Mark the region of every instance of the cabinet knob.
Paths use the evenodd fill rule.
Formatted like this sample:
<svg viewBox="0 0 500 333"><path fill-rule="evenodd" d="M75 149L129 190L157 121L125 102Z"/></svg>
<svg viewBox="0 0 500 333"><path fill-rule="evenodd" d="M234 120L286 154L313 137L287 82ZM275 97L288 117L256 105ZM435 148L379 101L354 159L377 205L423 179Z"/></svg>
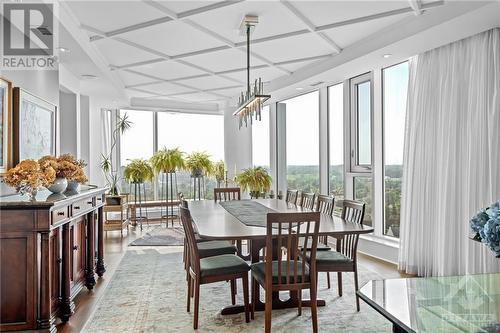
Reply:
<svg viewBox="0 0 500 333"><path fill-rule="evenodd" d="M98 201L102 201L102 198L101 197L97 197L96 200Z"/></svg>
<svg viewBox="0 0 500 333"><path fill-rule="evenodd" d="M74 206L75 211L76 210L79 210L80 208L80 206Z"/></svg>
<svg viewBox="0 0 500 333"><path fill-rule="evenodd" d="M57 258L56 261L56 263L60 264L61 262L62 264L62 258Z"/></svg>
<svg viewBox="0 0 500 333"><path fill-rule="evenodd" d="M63 216L66 214L63 212L58 212L57 215L59 216Z"/></svg>
<svg viewBox="0 0 500 333"><path fill-rule="evenodd" d="M74 245L73 248L73 250L78 250L78 245Z"/></svg>
<svg viewBox="0 0 500 333"><path fill-rule="evenodd" d="M87 204L91 205L92 203L93 205L93 201L88 201Z"/></svg>

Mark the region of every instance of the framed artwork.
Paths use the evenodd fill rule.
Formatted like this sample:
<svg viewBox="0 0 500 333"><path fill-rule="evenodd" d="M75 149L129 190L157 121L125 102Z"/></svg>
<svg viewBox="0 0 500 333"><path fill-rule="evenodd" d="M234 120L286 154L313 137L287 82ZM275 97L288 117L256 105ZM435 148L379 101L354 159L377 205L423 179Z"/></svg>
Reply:
<svg viewBox="0 0 500 333"><path fill-rule="evenodd" d="M16 86L13 90L13 120L14 136L13 159L14 163L27 159L38 159L46 155L56 155L56 118L57 106L56 106Z"/></svg>
<svg viewBox="0 0 500 333"><path fill-rule="evenodd" d="M12 96L12 83L4 78L0 77L0 152L1 150L0 159L0 175L6 173L9 168L12 167Z"/></svg>

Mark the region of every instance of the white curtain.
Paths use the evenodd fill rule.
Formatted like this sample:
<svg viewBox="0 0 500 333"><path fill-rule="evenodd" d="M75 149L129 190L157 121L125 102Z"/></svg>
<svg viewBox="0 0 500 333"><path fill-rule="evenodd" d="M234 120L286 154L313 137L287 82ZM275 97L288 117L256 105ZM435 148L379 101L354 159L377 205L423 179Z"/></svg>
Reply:
<svg viewBox="0 0 500 333"><path fill-rule="evenodd" d="M470 240L469 219L480 209L500 199L500 29L497 28L418 55L410 60L410 70L405 139L401 221L401 239L399 257L399 269L421 276L450 275L490 272L500 272L500 259L495 258L494 254L482 244Z"/></svg>
<svg viewBox="0 0 500 333"><path fill-rule="evenodd" d="M112 110L106 109L101 109L101 131L102 135L101 148L104 155L106 156L110 153L111 147L111 143L112 121Z"/></svg>

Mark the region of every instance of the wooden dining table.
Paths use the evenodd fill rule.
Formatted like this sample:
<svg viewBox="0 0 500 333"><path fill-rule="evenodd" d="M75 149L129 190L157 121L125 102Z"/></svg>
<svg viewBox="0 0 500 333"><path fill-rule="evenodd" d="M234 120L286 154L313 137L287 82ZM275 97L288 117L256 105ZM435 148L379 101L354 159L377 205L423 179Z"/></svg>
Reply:
<svg viewBox="0 0 500 333"><path fill-rule="evenodd" d="M259 251L265 247L266 229L264 226L251 225L243 223L235 216L230 213L219 203L207 200L189 202L189 207L193 222L200 237L205 239L216 240L225 240L238 241L247 240L249 243L249 258L252 263L260 262L261 257ZM327 235L339 239L348 234L365 234L374 232L373 227L347 222L337 216L330 216L322 213L321 217L319 235L323 237ZM254 202L259 203L273 211L281 213L304 212L312 211L278 199L255 199ZM298 307L298 296L296 291L290 291L290 297L286 300L280 299L279 292L273 292L273 309L281 309ZM235 305L226 307L220 312L224 315L244 312L244 305ZM257 297L255 298L259 300L255 306L255 311L264 311L266 305ZM317 306L325 306L325 301L317 299ZM302 300L302 306L310 306L310 300ZM255 293L260 296L259 286L257 286ZM257 219L262 219L266 216L256 216ZM261 214L263 213L256 210L256 214Z"/></svg>

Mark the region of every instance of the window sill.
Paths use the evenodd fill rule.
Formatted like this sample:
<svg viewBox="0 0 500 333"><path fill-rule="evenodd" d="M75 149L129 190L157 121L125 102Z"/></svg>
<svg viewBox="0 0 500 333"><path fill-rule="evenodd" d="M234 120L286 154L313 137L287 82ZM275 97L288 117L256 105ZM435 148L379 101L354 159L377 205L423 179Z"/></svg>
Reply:
<svg viewBox="0 0 500 333"><path fill-rule="evenodd" d="M397 264L398 260L399 244L399 240L391 237L384 236L368 235L361 235L358 246L358 251L364 254L395 264Z"/></svg>
<svg viewBox="0 0 500 333"><path fill-rule="evenodd" d="M360 235L360 238L363 239L373 242L392 247L400 249L399 248L399 238L392 237L388 236L381 236L370 234L366 234L364 235Z"/></svg>

